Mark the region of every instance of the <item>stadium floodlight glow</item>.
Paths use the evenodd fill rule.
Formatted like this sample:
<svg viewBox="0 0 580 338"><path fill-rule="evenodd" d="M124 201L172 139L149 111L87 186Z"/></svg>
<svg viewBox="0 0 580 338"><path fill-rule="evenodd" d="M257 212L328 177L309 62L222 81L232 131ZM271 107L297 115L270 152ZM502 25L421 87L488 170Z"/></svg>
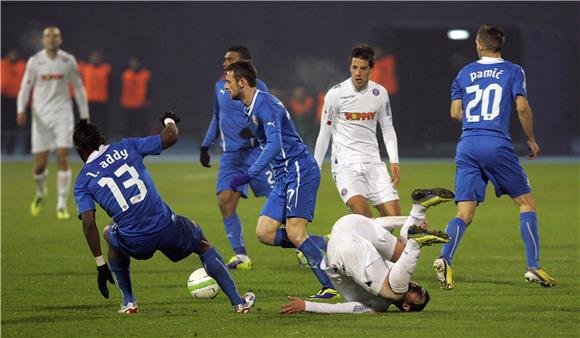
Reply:
<svg viewBox="0 0 580 338"><path fill-rule="evenodd" d="M467 30L461 29L452 29L454 30L449 30L447 33L447 37L451 40L465 40L469 38L470 34Z"/></svg>

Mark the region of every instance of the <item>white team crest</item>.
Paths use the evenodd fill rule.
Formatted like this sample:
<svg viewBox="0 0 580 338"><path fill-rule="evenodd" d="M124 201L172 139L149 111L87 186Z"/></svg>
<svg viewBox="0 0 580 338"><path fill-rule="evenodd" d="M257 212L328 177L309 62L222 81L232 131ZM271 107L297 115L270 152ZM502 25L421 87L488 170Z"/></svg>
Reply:
<svg viewBox="0 0 580 338"><path fill-rule="evenodd" d="M252 115L252 121L257 127L258 125L258 121L256 116L254 115Z"/></svg>

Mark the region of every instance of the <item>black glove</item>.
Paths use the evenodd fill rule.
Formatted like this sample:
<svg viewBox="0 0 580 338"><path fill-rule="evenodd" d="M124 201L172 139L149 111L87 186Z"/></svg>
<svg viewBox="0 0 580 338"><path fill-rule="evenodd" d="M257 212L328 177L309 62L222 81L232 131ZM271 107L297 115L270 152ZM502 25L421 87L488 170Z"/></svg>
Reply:
<svg viewBox="0 0 580 338"><path fill-rule="evenodd" d="M109 268L108 264L105 263L104 265L100 266L97 267L98 273L98 285L100 292L103 296L104 298L108 299L109 297L109 291L107 285L107 281L108 281L113 284L115 284L111 271Z"/></svg>
<svg viewBox="0 0 580 338"><path fill-rule="evenodd" d="M242 139L249 140L253 138L254 138L254 136L252 132L249 127L244 127L239 133L239 135Z"/></svg>
<svg viewBox="0 0 580 338"><path fill-rule="evenodd" d="M209 148L207 147L201 147L200 150L200 161L203 167L209 168L211 167L210 163L210 159Z"/></svg>
<svg viewBox="0 0 580 338"><path fill-rule="evenodd" d="M172 111L168 111L164 113L164 114L160 119L160 120L164 128L165 126L164 120L167 118L170 118L174 120L176 124L180 122L180 118Z"/></svg>

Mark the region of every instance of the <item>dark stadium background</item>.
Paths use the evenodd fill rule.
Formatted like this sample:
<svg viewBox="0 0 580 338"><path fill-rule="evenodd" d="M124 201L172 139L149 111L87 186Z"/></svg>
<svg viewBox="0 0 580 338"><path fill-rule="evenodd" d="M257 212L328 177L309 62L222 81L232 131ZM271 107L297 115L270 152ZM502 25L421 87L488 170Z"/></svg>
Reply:
<svg viewBox="0 0 580 338"><path fill-rule="evenodd" d="M113 67L114 90L110 113L115 138L121 137L130 124L122 118L119 106L120 76L130 55L137 55L153 73L152 96L149 118L153 121L163 110L172 109L181 115L183 140L175 153L196 152L209 122L213 98L212 85L220 75L224 51L228 46L241 44L250 47L261 78L284 97L297 85L304 85L313 95L348 77L348 54L353 45L364 41L396 56L399 92L391 98L401 157L431 157L452 156L459 133L458 125L449 119L449 86L456 73L463 65L476 59L473 35L479 24L489 22L503 27L507 34L507 45L503 52L504 58L525 66L530 100L534 112L536 136L545 155L580 155L579 81L580 7L578 2L406 2L215 2L1 2L1 38L2 56L11 47L17 47L24 59L40 49L41 30L48 25L60 26L63 37L63 49L86 61L91 50L102 50L106 59ZM446 31L452 28L466 28L473 34L467 41L447 40ZM512 116L512 135L521 154L525 153L524 138L516 117ZM318 131L317 120L311 119L304 134L311 147Z"/></svg>

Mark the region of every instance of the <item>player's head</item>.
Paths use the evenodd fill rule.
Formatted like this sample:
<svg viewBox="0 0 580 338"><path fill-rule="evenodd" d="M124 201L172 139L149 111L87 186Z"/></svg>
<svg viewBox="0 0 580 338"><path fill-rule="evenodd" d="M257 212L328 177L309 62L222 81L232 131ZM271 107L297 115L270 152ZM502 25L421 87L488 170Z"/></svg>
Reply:
<svg viewBox="0 0 580 338"><path fill-rule="evenodd" d="M395 304L401 311L406 312L418 312L423 310L429 302L430 298L428 291L421 286L413 282L409 282L409 287L407 292L404 297L400 302Z"/></svg>
<svg viewBox="0 0 580 338"><path fill-rule="evenodd" d="M225 71L228 66L233 63L240 61L251 61L251 56L250 52L248 48L243 46L231 46L226 52L224 56L224 61L222 64Z"/></svg>
<svg viewBox="0 0 580 338"><path fill-rule="evenodd" d="M89 156L93 151L97 150L102 145L106 143L104 136L102 136L98 128L94 125L89 123L85 120L81 120L80 122L76 124L74 128L73 139L76 151L84 162L86 162Z"/></svg>
<svg viewBox="0 0 580 338"><path fill-rule="evenodd" d="M505 42L505 34L502 29L494 25L490 24L484 24L479 27L476 38L476 43L477 51L480 58L483 53L487 52L496 53L501 53L501 49Z"/></svg>
<svg viewBox="0 0 580 338"><path fill-rule="evenodd" d="M229 92L232 99L240 100L243 99L244 89L255 88L257 79L257 72L251 61L239 61L229 65L226 69L226 80L225 89Z"/></svg>
<svg viewBox="0 0 580 338"><path fill-rule="evenodd" d="M353 83L357 90L365 89L369 81L371 72L374 66L375 54L372 48L365 44L361 44L353 48L351 52L350 65L350 70Z"/></svg>
<svg viewBox="0 0 580 338"><path fill-rule="evenodd" d="M44 48L49 51L57 51L60 46L62 42L61 35L59 28L55 26L50 26L45 28L43 32L42 43Z"/></svg>

